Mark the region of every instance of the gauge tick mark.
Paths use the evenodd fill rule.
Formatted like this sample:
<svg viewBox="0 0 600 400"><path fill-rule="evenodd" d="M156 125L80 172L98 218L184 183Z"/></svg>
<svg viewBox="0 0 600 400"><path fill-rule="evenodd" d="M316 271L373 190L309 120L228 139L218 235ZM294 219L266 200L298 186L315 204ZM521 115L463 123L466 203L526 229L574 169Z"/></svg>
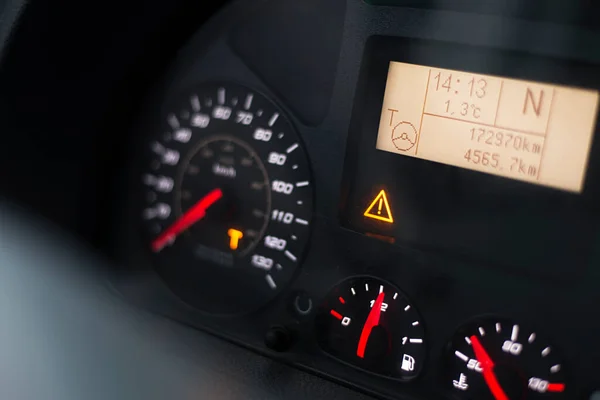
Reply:
<svg viewBox="0 0 600 400"><path fill-rule="evenodd" d="M296 260L297 262L297 257L287 250L284 253L289 259L295 262Z"/></svg>
<svg viewBox="0 0 600 400"><path fill-rule="evenodd" d="M514 325L512 330L511 337L511 341L516 342L518 339L519 330L519 326L518 325Z"/></svg>
<svg viewBox="0 0 600 400"><path fill-rule="evenodd" d="M169 114L168 118L168 122L172 129L178 129L180 126L180 124L177 118L174 114Z"/></svg>
<svg viewBox="0 0 600 400"><path fill-rule="evenodd" d="M275 282L270 274L267 274L265 277L266 280L268 284L273 290L277 288L277 286Z"/></svg>
<svg viewBox="0 0 600 400"><path fill-rule="evenodd" d="M190 99L190 103L193 111L198 112L201 110L201 106L200 101L197 95L193 95Z"/></svg>
<svg viewBox="0 0 600 400"><path fill-rule="evenodd" d="M464 354L457 350L456 352L455 350L455 354L457 357L465 362L468 362L469 360L469 358Z"/></svg>
<svg viewBox="0 0 600 400"><path fill-rule="evenodd" d="M262 218L266 215L265 214L262 210L256 209L255 208L252 212L254 217L258 218Z"/></svg>
<svg viewBox="0 0 600 400"><path fill-rule="evenodd" d="M551 348L550 347L546 347L546 348L542 350L541 355L544 357L548 356L550 354L551 350Z"/></svg>
<svg viewBox="0 0 600 400"><path fill-rule="evenodd" d="M331 309L330 314L339 320L342 320L343 318L343 316L341 314L334 310L332 310Z"/></svg>
<svg viewBox="0 0 600 400"><path fill-rule="evenodd" d="M254 238L258 236L258 232L252 229L248 229L246 232L246 236L251 237L249 238Z"/></svg>
<svg viewBox="0 0 600 400"><path fill-rule="evenodd" d="M269 119L268 126L271 127L275 124L279 117L279 113L275 112L277 113L274 113L270 120Z"/></svg>
<svg viewBox="0 0 600 400"><path fill-rule="evenodd" d="M245 110L249 110L252 104L253 98L253 94L248 94L245 101L244 106Z"/></svg>
<svg viewBox="0 0 600 400"><path fill-rule="evenodd" d="M165 147L160 143L155 141L155 142L152 143L151 148L153 152L159 155L162 155L165 151Z"/></svg>

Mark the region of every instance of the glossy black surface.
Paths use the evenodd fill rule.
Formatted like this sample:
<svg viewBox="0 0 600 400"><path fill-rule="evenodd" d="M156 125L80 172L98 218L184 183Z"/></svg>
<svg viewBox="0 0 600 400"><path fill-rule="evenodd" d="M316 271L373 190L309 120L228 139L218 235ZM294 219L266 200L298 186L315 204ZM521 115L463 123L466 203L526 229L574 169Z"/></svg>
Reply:
<svg viewBox="0 0 600 400"><path fill-rule="evenodd" d="M324 81L333 87L325 117L304 119L317 108L301 106L312 101L307 91L293 90L263 77L266 72L235 50L230 37L256 28L252 23L244 24L257 9L258 3L246 0L232 4L195 34L180 51L165 74L158 81L142 110L129 144L129 176L123 176L115 191L122 195L133 182L138 182L141 162L135 151L148 141L147 130L139 128L145 112L156 110L163 100L206 80L235 81L254 88L275 101L294 125L308 155L315 191L311 239L301 268L275 300L255 312L234 318L219 318L206 315L178 299L155 271L146 243L139 231L139 204L132 195L116 207L114 228L115 255L131 269L114 285L133 302L156 312L353 388L389 399L441 399L453 397L445 363L448 345L459 328L477 316L490 314L516 321L524 321L562 353L571 377L572 399L585 398L600 385L594 366L600 362L600 347L596 341L600 327L594 311L600 300L596 287L600 279L598 241L594 218L578 213L597 209L596 197L586 197L597 178L596 168L591 168L583 198L547 194L551 191L515 182L500 186L519 195L518 200L503 192L507 202L538 212L537 224L526 218L517 228L520 234L543 233L545 240L538 242L530 258L503 252L499 249L480 258L397 240L393 245L378 231L379 237L347 228L339 213L348 206L347 150L354 147L369 153L373 143L356 146L352 139L356 130L378 122L354 104L366 100L360 66L391 56L387 52L369 59L369 37L386 36L394 48L398 38L446 44L450 50L435 55L438 59L422 59L429 53L399 46L395 58L420 60L423 64L462 68L451 63L462 52L480 67L492 65L484 72L526 77L543 81L580 80L582 86L594 87L589 72L581 73L577 65L595 66L600 62L596 31L573 25L466 12L453 12L428 8L376 7L359 0L347 0L343 7L308 13L327 19L327 13L344 13L343 28L333 23L331 34L342 38L339 47L315 46L311 57L330 61L330 52L337 54L336 68L326 67L318 74L301 60L308 53L260 42L262 57L279 66L278 78L287 73L291 81L298 75L313 82ZM397 285L418 310L426 329L427 350L424 368L418 378L408 382L380 377L339 361L322 350L314 331L317 307L337 282L356 275L376 276ZM433 184L437 194L430 198L431 221L452 217L451 209L444 208L444 199L463 199L452 191L452 174L443 172ZM486 205L474 200L488 198L483 189L497 188L493 180L480 181L473 177L480 191L463 210L468 220L494 219ZM286 327L294 341L286 352L276 352L265 346L265 336L275 326ZM282 24L277 13L261 19L260 29L282 33L273 40L302 32L295 24ZM439 238L457 241L465 235L450 228ZM581 248L581 254L571 257L558 247L565 242L569 251ZM429 225L407 231L411 234L429 234ZM375 92L383 89L383 80L371 88ZM556 228L566 217L565 232ZM542 232L539 220L552 226ZM297 311L298 298L307 308ZM544 256L543 248L551 250L553 257ZM576 328L562 321L578 321ZM357 171L349 180L362 179ZM383 164L394 160L376 157ZM397 181L397 193L405 194ZM377 188L364 196L376 196ZM513 236L501 235L504 240L511 241ZM370 106L377 108L378 97ZM509 260L495 258L506 255Z"/></svg>

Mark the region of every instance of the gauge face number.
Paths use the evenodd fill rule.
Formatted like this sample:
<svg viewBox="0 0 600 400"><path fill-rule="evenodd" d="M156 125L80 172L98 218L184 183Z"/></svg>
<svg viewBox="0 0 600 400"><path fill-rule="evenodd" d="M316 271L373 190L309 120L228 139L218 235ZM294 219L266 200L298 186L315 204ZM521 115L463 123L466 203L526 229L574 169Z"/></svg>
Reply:
<svg viewBox="0 0 600 400"><path fill-rule="evenodd" d="M471 399L509 400L532 399L567 399L567 387L565 381L563 364L552 347L539 338L535 332L527 332L521 325L505 320L494 320L490 319L471 324L461 329L451 343L450 368L448 380L452 382L452 389L460 398Z"/></svg>
<svg viewBox="0 0 600 400"><path fill-rule="evenodd" d="M163 107L166 111L159 122L151 125L156 131L149 144L148 160L142 175L142 217L148 239L159 273L176 294L203 311L215 314L239 314L248 312L265 304L277 295L291 280L305 250L309 237L309 227L312 214L312 187L308 162L300 141L289 120L277 106L262 95L240 85L228 83L202 85L167 101Z"/></svg>
<svg viewBox="0 0 600 400"><path fill-rule="evenodd" d="M317 336L321 348L330 355L350 365L385 377L403 380L409 380L417 376L421 370L426 353L424 331L418 314L402 292L390 283L371 277L356 277L344 281L334 288L320 307L316 322Z"/></svg>

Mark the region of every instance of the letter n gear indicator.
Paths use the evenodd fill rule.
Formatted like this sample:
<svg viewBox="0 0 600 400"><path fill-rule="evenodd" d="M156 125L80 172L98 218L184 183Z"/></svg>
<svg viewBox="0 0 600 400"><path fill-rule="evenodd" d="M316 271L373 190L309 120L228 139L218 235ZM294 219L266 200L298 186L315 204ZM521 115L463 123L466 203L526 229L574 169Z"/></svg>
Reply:
<svg viewBox="0 0 600 400"><path fill-rule="evenodd" d="M381 190L379 193L366 209L364 213L364 217L370 218L389 223L393 223L394 221L385 190Z"/></svg>

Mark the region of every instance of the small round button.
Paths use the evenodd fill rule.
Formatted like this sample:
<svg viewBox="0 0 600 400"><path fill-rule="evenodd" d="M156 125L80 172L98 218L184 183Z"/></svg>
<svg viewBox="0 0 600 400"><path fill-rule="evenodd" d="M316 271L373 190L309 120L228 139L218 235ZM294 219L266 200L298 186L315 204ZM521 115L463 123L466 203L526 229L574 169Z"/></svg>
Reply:
<svg viewBox="0 0 600 400"><path fill-rule="evenodd" d="M287 350L291 346L292 342L291 334L285 327L279 326L275 326L270 328L267 332L265 336L265 345L269 348L275 351L280 352Z"/></svg>

